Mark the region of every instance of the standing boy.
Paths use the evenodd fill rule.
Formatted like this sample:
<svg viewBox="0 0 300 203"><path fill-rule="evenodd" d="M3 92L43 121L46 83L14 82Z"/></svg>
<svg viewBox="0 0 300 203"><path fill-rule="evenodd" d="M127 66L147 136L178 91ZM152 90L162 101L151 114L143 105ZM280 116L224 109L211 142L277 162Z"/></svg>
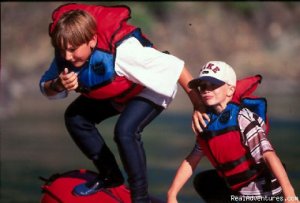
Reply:
<svg viewBox="0 0 300 203"><path fill-rule="evenodd" d="M119 115L114 132L114 139L117 144L121 160L128 177L129 186L133 203L146 203L150 202L148 191L148 183L146 157L141 134L145 127L165 109L175 97L177 90L177 82L183 87L194 105L195 112L200 122L202 118L198 110L200 98L197 92L189 88L187 84L192 78L185 66L184 61L172 55L163 53L153 48L152 44L142 33L140 29L127 23L130 18L130 9L126 6L105 6L70 3L59 7L52 14L52 22L49 27L49 32L55 52L55 56L49 68L41 78L40 85L41 92L48 98L53 99L65 98L72 90L81 94L69 106L65 113L65 123L68 131L72 138L85 155L94 163L99 172L99 176L96 180L76 186L73 191L75 195L84 196L93 194L105 187L111 187L123 184L124 180L113 154L108 147L96 125L112 116Z"/></svg>

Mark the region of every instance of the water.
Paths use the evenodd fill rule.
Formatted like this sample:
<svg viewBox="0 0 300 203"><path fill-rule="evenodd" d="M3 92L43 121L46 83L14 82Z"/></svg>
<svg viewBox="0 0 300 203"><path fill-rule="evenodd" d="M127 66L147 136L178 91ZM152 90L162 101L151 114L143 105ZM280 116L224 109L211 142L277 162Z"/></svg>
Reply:
<svg viewBox="0 0 300 203"><path fill-rule="evenodd" d="M44 113L23 113L2 121L1 138L1 203L30 203L39 202L41 195L40 186L44 183L37 178L40 176L47 177L54 173L83 168L95 170L94 166L84 156L75 145L67 133L63 123L63 112L55 111ZM169 186L179 165L192 148L195 138L190 128L191 124L190 115L184 114L178 114L165 112L146 128L143 134L144 145L146 150L149 176L150 193L155 196L164 199ZM300 129L300 123L295 121L271 120L271 124L270 139L277 152L278 155L287 166L288 173L297 193L300 191L300 168L299 161L300 151L299 147L300 139L298 133ZM99 128L105 136L107 143L115 153L116 157L120 163L115 144L112 138L113 126L116 118L112 118L99 125ZM187 203L202 202L193 189L191 179L184 187L179 196L179 202ZM197 169L197 172L211 167L207 160L204 160Z"/></svg>

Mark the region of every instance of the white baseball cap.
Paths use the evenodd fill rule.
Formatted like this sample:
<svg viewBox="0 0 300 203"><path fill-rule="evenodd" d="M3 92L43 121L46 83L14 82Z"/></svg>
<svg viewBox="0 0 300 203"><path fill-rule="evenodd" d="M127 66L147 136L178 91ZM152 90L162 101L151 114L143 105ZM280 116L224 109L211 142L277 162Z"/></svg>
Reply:
<svg viewBox="0 0 300 203"><path fill-rule="evenodd" d="M233 86L236 86L236 74L234 70L231 66L224 62L220 61L210 61L204 65L200 71L198 78L191 80L188 84L190 88L194 88L198 87L200 82L203 81L207 81L211 82L215 84L222 84L226 83Z"/></svg>

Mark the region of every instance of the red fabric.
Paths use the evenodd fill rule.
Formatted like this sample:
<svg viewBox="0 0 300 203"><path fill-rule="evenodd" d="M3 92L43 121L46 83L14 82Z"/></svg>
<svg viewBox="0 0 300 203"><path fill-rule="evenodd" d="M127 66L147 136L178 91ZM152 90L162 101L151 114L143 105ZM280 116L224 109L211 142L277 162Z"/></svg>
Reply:
<svg viewBox="0 0 300 203"><path fill-rule="evenodd" d="M96 178L96 173L86 170L74 170L76 171L71 171L64 174L54 180L53 181L42 186L43 194L40 202L43 203L116 203L120 202L127 203L131 203L130 193L128 189L127 189L125 185L118 186L113 188L105 189L92 195L84 196L76 196L72 194L72 191L75 186L81 183L85 182L94 178Z"/></svg>
<svg viewBox="0 0 300 203"><path fill-rule="evenodd" d="M95 99L104 99L113 98L116 102L123 103L127 101L142 91L144 87L140 85L138 85L131 91L127 94L122 97L117 97L121 94L128 89L134 84L126 78L120 76L116 76L113 82L100 88L91 91L87 94L82 94L87 97Z"/></svg>
<svg viewBox="0 0 300 203"><path fill-rule="evenodd" d="M255 75L257 76L253 76L242 79L237 81L236 90L233 96L232 101L238 103L240 103L243 98L248 97L255 97L251 94L257 89L258 84L261 82L262 78L260 75Z"/></svg>
<svg viewBox="0 0 300 203"><path fill-rule="evenodd" d="M77 4L73 3L72 4L68 4L60 6L53 12L52 17L53 22L49 25L49 33L51 33L59 20L63 14L69 11L74 10L84 10L90 13L95 19L97 23L98 33L97 38L98 36L98 43L97 45L99 49L113 53L115 53L115 43L123 38L132 31L136 29L136 27L131 25L127 24L127 21L130 17L130 9L125 6L114 6L112 7L95 5Z"/></svg>

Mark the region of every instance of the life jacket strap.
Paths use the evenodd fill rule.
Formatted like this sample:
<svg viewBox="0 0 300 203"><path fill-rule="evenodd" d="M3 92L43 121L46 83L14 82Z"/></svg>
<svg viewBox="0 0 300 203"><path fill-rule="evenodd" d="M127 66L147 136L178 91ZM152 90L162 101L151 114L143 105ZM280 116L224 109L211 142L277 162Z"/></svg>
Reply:
<svg viewBox="0 0 300 203"><path fill-rule="evenodd" d="M114 77L113 78L102 83L98 85L91 87L84 86L83 84L79 84L79 85L76 89L75 91L79 93L83 93L87 94L91 91L104 86L109 84L113 81Z"/></svg>
<svg viewBox="0 0 300 203"><path fill-rule="evenodd" d="M256 164L251 166L250 169L240 173L236 174L230 176L225 178L226 181L229 186L230 187L239 184L243 182L248 183L251 178L256 176L260 175L265 168L266 167L265 164L261 163L262 164Z"/></svg>
<svg viewBox="0 0 300 203"><path fill-rule="evenodd" d="M247 154L238 159L234 160L233 161L221 164L219 164L216 168L216 169L224 172L224 171L228 171L233 169L237 166L250 159L252 159L252 157L249 151Z"/></svg>
<svg viewBox="0 0 300 203"><path fill-rule="evenodd" d="M201 137L202 138L207 141L211 139L216 136L222 135L226 133L231 131L235 131L240 130L238 126L230 126L228 127L220 130L210 131L212 130L208 131L204 130L202 134L200 135Z"/></svg>
<svg viewBox="0 0 300 203"><path fill-rule="evenodd" d="M116 101L117 101L121 100L137 88L138 89L142 87L136 83L132 83L130 87L114 98ZM144 88L143 86L142 88Z"/></svg>

